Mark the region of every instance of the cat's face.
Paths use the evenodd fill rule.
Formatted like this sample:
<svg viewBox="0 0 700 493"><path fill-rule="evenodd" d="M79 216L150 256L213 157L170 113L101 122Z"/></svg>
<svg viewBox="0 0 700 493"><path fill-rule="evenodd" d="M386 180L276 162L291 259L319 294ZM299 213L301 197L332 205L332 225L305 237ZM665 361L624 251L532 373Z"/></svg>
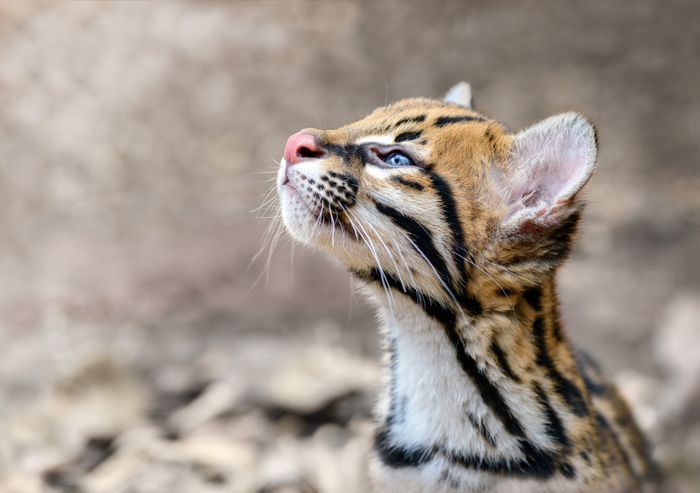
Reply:
<svg viewBox="0 0 700 493"><path fill-rule="evenodd" d="M587 148L594 144L591 125L578 115L561 115L517 135L509 134L502 125L458 104L426 99L408 99L376 110L366 118L334 130L305 129L289 138L278 174L278 186L284 222L291 235L300 242L322 249L337 258L351 270L387 278L436 297L459 290L476 258L492 244L494 237L520 232L547 219L571 199L592 172L596 154ZM551 160L561 159L565 166L568 152L576 160L564 170ZM528 132L536 134L519 142L518 135L528 136Z"/></svg>
<svg viewBox="0 0 700 493"><path fill-rule="evenodd" d="M464 107L439 101L412 99L376 110L366 118L334 130L306 129L290 138L280 170L278 183L284 221L292 236L303 243L319 247L337 257L353 270L364 270L379 266L410 283L428 284L435 290L436 272L446 282L460 274L455 261L485 240L489 222L497 211L485 209L482 202L490 192L484 188L491 163L504 161L511 143L502 126ZM462 245L459 249L452 249L456 240Z"/></svg>

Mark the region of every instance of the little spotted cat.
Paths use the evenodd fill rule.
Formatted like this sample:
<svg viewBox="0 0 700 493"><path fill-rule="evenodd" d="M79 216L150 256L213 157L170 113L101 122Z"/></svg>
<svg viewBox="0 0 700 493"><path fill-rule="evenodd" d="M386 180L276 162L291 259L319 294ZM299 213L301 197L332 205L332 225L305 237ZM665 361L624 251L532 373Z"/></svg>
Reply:
<svg viewBox="0 0 700 493"><path fill-rule="evenodd" d="M407 99L376 110L366 118L334 130L306 129L289 137L277 179L284 223L294 239L324 251L340 261L370 291L382 317L388 378L375 432L371 472L377 492L652 492L655 472L643 437L622 397L588 356L574 349L566 337L558 313L554 274L568 255L583 205L579 194L596 167L597 145L593 126L580 114L568 113L550 117L515 135L501 124L472 110L470 86L461 82L443 100Z"/></svg>

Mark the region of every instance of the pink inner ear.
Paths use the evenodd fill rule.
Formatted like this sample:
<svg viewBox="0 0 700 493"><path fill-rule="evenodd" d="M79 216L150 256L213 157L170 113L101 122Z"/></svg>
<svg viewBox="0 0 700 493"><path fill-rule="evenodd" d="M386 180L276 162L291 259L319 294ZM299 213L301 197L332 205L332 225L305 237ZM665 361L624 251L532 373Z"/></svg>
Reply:
<svg viewBox="0 0 700 493"><path fill-rule="evenodd" d="M544 205L551 206L556 195L555 191L558 187L558 182L550 176L545 175L541 173L538 173L533 176L526 176L527 181L517 188L512 190L509 199L509 203L520 208L542 208Z"/></svg>
<svg viewBox="0 0 700 493"><path fill-rule="evenodd" d="M587 181L591 175L595 164L596 149L592 126L579 115L571 113L549 118L517 135L511 165L512 173L510 177L511 189L508 198L508 217L532 218L546 216L555 210L571 204L571 200Z"/></svg>
<svg viewBox="0 0 700 493"><path fill-rule="evenodd" d="M575 179L575 175L567 177L561 175L563 170L555 166L548 166L539 166L533 171L533 175L529 176L528 187L525 188L526 192L522 196L521 200L523 205L531 207L539 203L543 202L550 206L554 205L555 199L560 196L571 179Z"/></svg>

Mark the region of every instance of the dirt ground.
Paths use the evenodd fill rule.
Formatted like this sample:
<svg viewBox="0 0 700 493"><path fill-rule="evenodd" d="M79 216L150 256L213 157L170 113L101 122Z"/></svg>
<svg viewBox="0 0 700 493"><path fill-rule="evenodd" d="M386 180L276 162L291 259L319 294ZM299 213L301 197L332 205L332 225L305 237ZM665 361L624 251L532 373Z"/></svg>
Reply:
<svg viewBox="0 0 700 493"><path fill-rule="evenodd" d="M596 122L601 145L599 169L589 186L589 204L578 247L560 277L564 317L571 337L596 355L617 380L655 444L657 457L681 493L700 489L700 175L700 4L691 0L569 2L558 0L388 1L72 1L4 0L0 6L0 467L0 493L71 492L252 492L362 493L368 490L363 465L371 431L371 409L380 375L374 313L354 292L347 274L322 257L282 239L265 270L266 255L252 263L269 220L253 212L263 201L287 136L305 126L332 127L357 118L386 102L409 96L438 96L462 78L472 83L478 108L516 129L560 111L580 110Z"/></svg>

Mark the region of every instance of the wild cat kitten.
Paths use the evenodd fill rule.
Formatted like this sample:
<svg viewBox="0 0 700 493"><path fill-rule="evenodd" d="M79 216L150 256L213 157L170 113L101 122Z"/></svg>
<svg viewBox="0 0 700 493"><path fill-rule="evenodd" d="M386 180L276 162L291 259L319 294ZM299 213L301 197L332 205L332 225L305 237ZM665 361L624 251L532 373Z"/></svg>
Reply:
<svg viewBox="0 0 700 493"><path fill-rule="evenodd" d="M579 193L594 171L598 149L593 126L580 114L568 113L550 117L518 133L509 133L502 124L472 110L470 86L462 82L453 88L444 101L411 98L378 109L364 119L333 130L306 129L289 137L279 172L278 186L284 222L293 238L324 251L340 261L371 292L383 319L389 378L374 440L372 474L379 492L651 492L654 471L643 436L616 388L604 378L591 358L573 349L560 322L554 274L568 255L583 206Z"/></svg>

